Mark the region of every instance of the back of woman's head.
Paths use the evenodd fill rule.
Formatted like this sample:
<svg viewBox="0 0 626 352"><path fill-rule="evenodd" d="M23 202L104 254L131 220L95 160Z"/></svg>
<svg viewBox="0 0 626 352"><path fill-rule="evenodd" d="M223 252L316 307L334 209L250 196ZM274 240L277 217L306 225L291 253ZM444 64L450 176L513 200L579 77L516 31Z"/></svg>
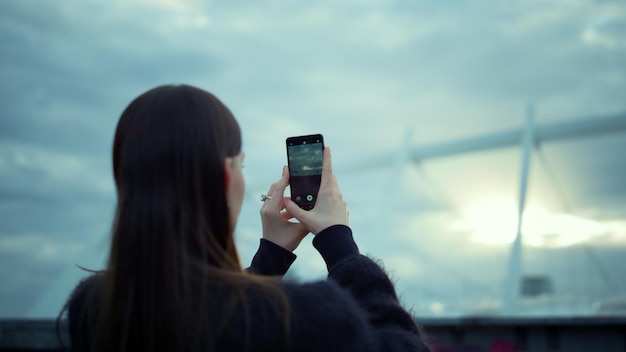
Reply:
<svg viewBox="0 0 626 352"><path fill-rule="evenodd" d="M124 111L117 126L113 150L113 168L117 189L118 201L107 273L103 277L106 288L106 315L99 340L107 341L110 350L128 350L141 345L142 350L183 347L178 342L194 339L205 326L194 320L199 308L212 309L203 302L210 279L221 285L236 276L229 275L241 270L233 239L233 225L230 220L226 194L224 160L239 153L241 149L241 137L239 127L229 110L212 94L193 87L182 85L157 87L136 98ZM156 336L167 330L167 335ZM146 346L158 342L159 346Z"/></svg>
<svg viewBox="0 0 626 352"><path fill-rule="evenodd" d="M118 196L117 220L114 241L117 250L124 251L124 244L137 242L125 248L132 253L115 253L119 256L136 256L140 253L169 255L173 251L179 251L218 266L233 266L232 230L225 193L224 158L240 153L241 147L241 137L239 127L229 110L213 95L197 88L183 85L157 87L136 98L124 111L117 126L113 150L113 166Z"/></svg>

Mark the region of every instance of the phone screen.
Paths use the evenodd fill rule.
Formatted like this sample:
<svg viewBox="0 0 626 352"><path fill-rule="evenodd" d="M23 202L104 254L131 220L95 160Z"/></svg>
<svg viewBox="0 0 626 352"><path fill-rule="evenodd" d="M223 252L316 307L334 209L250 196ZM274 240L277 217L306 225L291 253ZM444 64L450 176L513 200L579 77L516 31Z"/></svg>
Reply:
<svg viewBox="0 0 626 352"><path fill-rule="evenodd" d="M324 149L323 136L320 134L306 136L290 137L286 139L288 161L290 176L291 199L304 210L309 210L314 207L317 197L321 181L323 158L323 147Z"/></svg>

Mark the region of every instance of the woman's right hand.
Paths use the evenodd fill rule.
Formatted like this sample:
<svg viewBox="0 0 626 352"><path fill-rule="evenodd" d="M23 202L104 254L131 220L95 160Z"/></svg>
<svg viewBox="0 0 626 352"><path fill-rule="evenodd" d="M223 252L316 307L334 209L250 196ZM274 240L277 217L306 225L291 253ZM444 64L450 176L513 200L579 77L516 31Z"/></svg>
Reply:
<svg viewBox="0 0 626 352"><path fill-rule="evenodd" d="M289 198L285 199L286 210L308 229L312 233L316 235L323 230L334 225L344 225L349 226L349 213L347 209L347 205L343 200L335 176L332 171L332 163L330 150L327 146L323 152L323 163L321 181L320 187L314 208L308 211L302 209Z"/></svg>

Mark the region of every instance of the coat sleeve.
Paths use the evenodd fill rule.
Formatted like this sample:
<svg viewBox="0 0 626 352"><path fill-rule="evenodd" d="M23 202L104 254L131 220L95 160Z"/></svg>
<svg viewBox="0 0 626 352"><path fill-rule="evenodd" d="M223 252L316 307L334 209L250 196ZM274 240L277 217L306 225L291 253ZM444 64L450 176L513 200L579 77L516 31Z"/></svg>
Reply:
<svg viewBox="0 0 626 352"><path fill-rule="evenodd" d="M358 248L353 239L351 229L342 225L337 225L324 230L315 237L313 243L324 259L327 265L330 279L349 292L365 315L375 337L376 351L431 351L424 332L411 315L400 304L393 284L382 268L372 260L360 254Z"/></svg>
<svg viewBox="0 0 626 352"><path fill-rule="evenodd" d="M251 265L246 270L247 272L260 275L269 276L283 276L287 271L296 258L296 255L289 251L270 241L261 238L258 250L253 258Z"/></svg>

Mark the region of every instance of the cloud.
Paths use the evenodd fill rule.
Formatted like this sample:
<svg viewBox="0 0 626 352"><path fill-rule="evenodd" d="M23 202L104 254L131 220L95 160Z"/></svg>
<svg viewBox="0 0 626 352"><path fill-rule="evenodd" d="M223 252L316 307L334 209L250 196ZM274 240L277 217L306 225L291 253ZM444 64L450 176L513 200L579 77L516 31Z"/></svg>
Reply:
<svg viewBox="0 0 626 352"><path fill-rule="evenodd" d="M242 210L237 239L244 266L254 252L260 232L257 196L278 178L286 159L283 140L289 135L322 132L332 149L341 189L349 204L356 237L363 251L383 260L397 278L404 300L429 314L458 313L470 306L460 298L467 295L486 306L497 306L509 247L473 244L470 231L451 228L464 209L481 196L497 195L517 199L520 149L515 148L429 161L418 166L352 171L346 166L382 155L393 158L402 149L405 130L411 130L410 145L421 145L521 127L527 103L535 104L537 123L626 111L623 45L619 38L626 9L621 1L526 1L418 2L356 1L293 4L271 0L254 3L187 1L91 1L78 3L11 1L0 2L0 186L0 239L7 257L24 273L0 301L11 302L28 290L46 288L55 276L41 274L47 263L57 263L65 245L70 252L89 244L103 247L110 224L115 197L110 168L110 149L117 118L131 99L149 88L165 83L189 83L211 90L231 108L243 129L248 197ZM626 167L615 151L624 150L624 134L543 145L532 161L529 200L552 212L609 225L623 221L625 189L621 176ZM300 249L293 271L306 279L324 278L325 266L307 239ZM66 276L57 298L47 297L44 302L59 304L78 274ZM565 263L573 252L560 248L540 254ZM597 248L617 240L607 233L583 244ZM616 256L603 248L597 257L612 263ZM554 277L572 278L562 266ZM623 273L623 266L605 265L616 273ZM575 267L592 271L588 262ZM11 313L29 308L25 302Z"/></svg>
<svg viewBox="0 0 626 352"><path fill-rule="evenodd" d="M108 163L109 156L93 155L83 155L71 153L59 152L30 144L19 144L0 141L0 177L5 180L3 187L21 191L38 192L42 194L57 194L68 191L73 192L80 191L90 193L97 192L101 195L107 196L113 193L114 189ZM63 193L66 197L68 193Z"/></svg>
<svg viewBox="0 0 626 352"><path fill-rule="evenodd" d="M64 263L67 258L75 256L83 249L86 243L76 242L70 242L50 241L49 235L41 234L31 234L21 234L8 236L4 235L0 237L0 250L4 255L11 254L15 254L29 258L39 260L49 264L53 263L55 264Z"/></svg>

